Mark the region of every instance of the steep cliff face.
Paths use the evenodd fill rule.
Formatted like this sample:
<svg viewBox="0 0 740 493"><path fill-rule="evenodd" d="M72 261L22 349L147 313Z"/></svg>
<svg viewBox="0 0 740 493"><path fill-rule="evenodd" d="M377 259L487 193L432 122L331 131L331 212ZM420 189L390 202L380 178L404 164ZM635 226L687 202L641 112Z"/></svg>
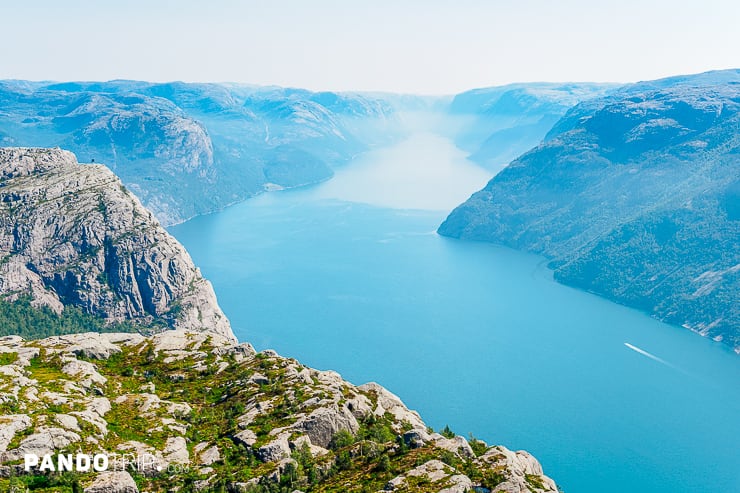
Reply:
<svg viewBox="0 0 740 493"><path fill-rule="evenodd" d="M30 294L37 304L47 305L58 311L68 304L111 321L129 320L144 324L157 324L174 328L212 331L233 338L228 320L219 309L211 284L203 278L185 250L121 183L119 179L103 165L80 165L72 153L58 149L1 148L0 156L0 295L10 300Z"/></svg>
<svg viewBox="0 0 740 493"><path fill-rule="evenodd" d="M23 471L24 454L40 455L78 452L109 456L109 471L61 475L56 486L93 492L223 491L253 493L304 491L308 492L387 491L415 493L464 493L474 490L513 493L555 492L558 488L531 454L464 438L445 430L445 435L431 431L416 412L409 410L399 398L377 384L351 385L334 372L314 370L268 350L257 354L249 344L235 345L229 338L201 332L167 331L148 338L133 334L78 334L26 342L17 336L0 339L0 491L41 484L42 470Z"/></svg>
<svg viewBox="0 0 740 493"><path fill-rule="evenodd" d="M494 242L550 256L556 279L644 310L660 318L725 342L740 351L740 243L740 71L734 70L668 79L628 86L607 97L583 102L572 109L554 126L545 143L515 160L483 189L453 211L438 231L443 235Z"/></svg>

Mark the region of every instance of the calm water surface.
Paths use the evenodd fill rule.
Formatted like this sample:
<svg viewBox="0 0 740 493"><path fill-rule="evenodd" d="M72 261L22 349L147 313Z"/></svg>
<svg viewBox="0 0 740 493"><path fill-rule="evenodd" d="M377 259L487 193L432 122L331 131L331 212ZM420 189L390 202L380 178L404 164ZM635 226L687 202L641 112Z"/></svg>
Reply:
<svg viewBox="0 0 740 493"><path fill-rule="evenodd" d="M450 208L486 183L489 176L471 164L446 139L421 134L392 148L372 152L338 172L333 180L313 188L267 194L212 215L199 217L171 229L214 285L221 304L240 340L252 342L258 349L272 348L314 367L336 370L353 383L377 381L399 395L435 429L448 424L457 432L533 453L567 493L649 492L654 493L740 492L740 358L722 346L681 329L662 324L639 312L555 283L541 258L497 246L446 239L434 232Z"/></svg>

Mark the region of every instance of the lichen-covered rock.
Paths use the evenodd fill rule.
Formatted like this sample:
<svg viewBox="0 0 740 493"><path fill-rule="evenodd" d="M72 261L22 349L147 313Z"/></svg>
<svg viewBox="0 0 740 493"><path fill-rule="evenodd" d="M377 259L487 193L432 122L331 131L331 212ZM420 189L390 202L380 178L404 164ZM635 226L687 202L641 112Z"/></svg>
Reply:
<svg viewBox="0 0 740 493"><path fill-rule="evenodd" d="M29 416L23 414L19 415L7 415L0 417L0 453L4 452L16 433L23 431L31 426L31 420Z"/></svg>
<svg viewBox="0 0 740 493"><path fill-rule="evenodd" d="M164 458L169 462L184 463L189 463L189 453L187 448L187 444L184 437L180 436L176 436L167 439L163 453Z"/></svg>
<svg viewBox="0 0 740 493"><path fill-rule="evenodd" d="M121 349L110 341L108 334L102 334L94 332L89 332L81 334L72 334L59 336L51 338L48 345L50 351L67 352L90 359L106 359L113 354L121 353ZM132 334L132 338L138 335Z"/></svg>
<svg viewBox="0 0 740 493"><path fill-rule="evenodd" d="M439 447L464 457L469 458L474 457L474 453L468 441L463 437L458 435L452 438L446 438L442 437L435 440L435 444Z"/></svg>
<svg viewBox="0 0 740 493"><path fill-rule="evenodd" d="M359 428L359 424L354 416L350 411L343 407L338 409L332 407L328 408L319 408L312 412L299 426L309 438L312 444L325 448L328 447L332 439L337 432L342 431L347 431L353 434L357 432Z"/></svg>
<svg viewBox="0 0 740 493"><path fill-rule="evenodd" d="M0 455L0 462L19 460L23 458L27 454L34 454L40 456L51 454L81 440L80 434L55 427L41 427L37 432L23 439L20 443L17 448L9 450Z"/></svg>
<svg viewBox="0 0 740 493"><path fill-rule="evenodd" d="M84 493L139 493L139 490L130 474L125 471L107 471L99 474L89 486L84 489Z"/></svg>
<svg viewBox="0 0 740 493"><path fill-rule="evenodd" d="M102 165L80 165L72 153L58 149L18 148L0 148L0 255L4 259L0 266L0 294L12 299L28 293L36 304L48 306L58 312L66 305L76 306L111 321L131 320L146 324L158 320L174 328L210 331L235 340L228 321L218 306L212 287L202 276L184 249L121 183L111 171ZM80 351L99 356L98 352L81 344Z"/></svg>
<svg viewBox="0 0 740 493"><path fill-rule="evenodd" d="M409 483L409 478L423 478L424 481L434 485L434 489L439 493L467 493L474 485L470 478L462 474L457 474L454 469L439 460L433 459L405 473L394 478L387 483L384 488L387 491L395 491L400 490L409 491L413 491L413 487Z"/></svg>
<svg viewBox="0 0 740 493"><path fill-rule="evenodd" d="M390 413L398 420L409 424L415 429L426 429L426 426L417 412L408 409L403 403L400 398L375 382L370 382L359 387L361 390L370 391L376 394L377 398L377 405L374 413L379 416L383 416L386 412Z"/></svg>
<svg viewBox="0 0 740 493"><path fill-rule="evenodd" d="M256 452L256 456L263 462L275 462L290 456L291 451L287 435L281 435L281 436L269 443L260 447Z"/></svg>

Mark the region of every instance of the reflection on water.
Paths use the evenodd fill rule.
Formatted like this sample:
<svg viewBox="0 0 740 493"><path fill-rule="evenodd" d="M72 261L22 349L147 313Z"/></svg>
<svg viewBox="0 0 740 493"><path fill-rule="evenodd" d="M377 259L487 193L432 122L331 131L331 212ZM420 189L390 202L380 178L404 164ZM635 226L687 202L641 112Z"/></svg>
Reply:
<svg viewBox="0 0 740 493"><path fill-rule="evenodd" d="M466 200L472 193L484 187L493 174L467 160L465 152L457 148L447 139L431 133L419 133L393 147L376 151L360 156L347 166L338 170L334 178L318 188L316 192L318 197L352 201L393 208L449 211Z"/></svg>

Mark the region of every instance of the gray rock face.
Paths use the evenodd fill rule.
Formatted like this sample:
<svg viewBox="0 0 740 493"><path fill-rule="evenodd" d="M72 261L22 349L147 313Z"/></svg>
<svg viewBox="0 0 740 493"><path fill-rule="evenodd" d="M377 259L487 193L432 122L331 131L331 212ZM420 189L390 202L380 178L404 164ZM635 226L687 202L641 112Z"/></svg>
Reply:
<svg viewBox="0 0 740 493"><path fill-rule="evenodd" d="M416 411L410 410L403 403L400 398L375 382L370 382L359 387L360 389L375 392L377 396L377 406L374 412L375 415L382 416L387 412L392 414L397 420L409 423L413 429L426 430L426 425Z"/></svg>
<svg viewBox="0 0 740 493"><path fill-rule="evenodd" d="M433 484L439 493L466 493L473 487L473 483L467 476L460 474L450 474L455 472L448 466L439 460L434 459L427 462L405 473L394 478L387 483L384 488L385 491L393 491L397 490L408 491L409 486L407 482L409 478L422 478L427 482Z"/></svg>
<svg viewBox="0 0 740 493"><path fill-rule="evenodd" d="M442 448L466 458L471 458L475 456L473 451L467 440L463 437L459 435L449 439L443 437L436 440L435 443L438 447Z"/></svg>
<svg viewBox="0 0 740 493"><path fill-rule="evenodd" d="M246 447L251 447L257 441L257 437L255 433L251 430L247 429L233 435L232 439L236 442L235 443L244 445Z"/></svg>
<svg viewBox="0 0 740 493"><path fill-rule="evenodd" d="M62 449L82 439L79 434L59 428L43 428L37 433L30 435L22 440L18 448L6 452L0 456L0 460L5 461L9 461L22 459L27 454L34 454L41 456L54 453L57 450Z"/></svg>
<svg viewBox="0 0 740 493"><path fill-rule="evenodd" d="M325 448L327 447L336 433L342 430L355 434L359 429L359 424L353 414L343 407L339 409L331 408L320 408L311 413L301 425L301 427L310 440L312 444Z"/></svg>
<svg viewBox="0 0 740 493"><path fill-rule="evenodd" d="M24 414L18 415L7 415L2 417L4 418L0 422L0 453L4 452L9 444L17 433L26 429L32 425L30 417Z"/></svg>
<svg viewBox="0 0 740 493"><path fill-rule="evenodd" d="M207 466L211 465L217 461L221 460L221 456L218 447L214 445L206 449L199 453L199 464Z"/></svg>
<svg viewBox="0 0 740 493"><path fill-rule="evenodd" d="M64 346L66 351L73 353L78 356L93 359L106 359L113 354L120 353L121 349L110 341L104 334L94 333L86 333L82 334L73 334L55 337L50 340L52 347L60 345Z"/></svg>
<svg viewBox="0 0 740 493"><path fill-rule="evenodd" d="M256 452L256 456L263 462L275 462L290 456L291 451L287 437L288 436L282 436L277 439L259 448Z"/></svg>
<svg viewBox="0 0 740 493"><path fill-rule="evenodd" d="M179 436L169 438L166 443L163 452L163 456L168 462L185 463L189 463L189 455L185 438Z"/></svg>
<svg viewBox="0 0 740 493"><path fill-rule="evenodd" d="M36 304L46 305L59 312L64 305L73 305L111 321L130 320L145 323L160 321L173 328L212 331L234 339L229 323L219 307L210 283L202 277L185 250L121 183L111 171L100 165L79 165L74 155L61 149L1 148L0 153L0 255L4 260L0 266L0 293L12 299L22 294L30 294Z"/></svg>
<svg viewBox="0 0 740 493"><path fill-rule="evenodd" d="M98 474L92 484L84 489L84 493L139 493L137 486L130 474L124 471L111 471Z"/></svg>

